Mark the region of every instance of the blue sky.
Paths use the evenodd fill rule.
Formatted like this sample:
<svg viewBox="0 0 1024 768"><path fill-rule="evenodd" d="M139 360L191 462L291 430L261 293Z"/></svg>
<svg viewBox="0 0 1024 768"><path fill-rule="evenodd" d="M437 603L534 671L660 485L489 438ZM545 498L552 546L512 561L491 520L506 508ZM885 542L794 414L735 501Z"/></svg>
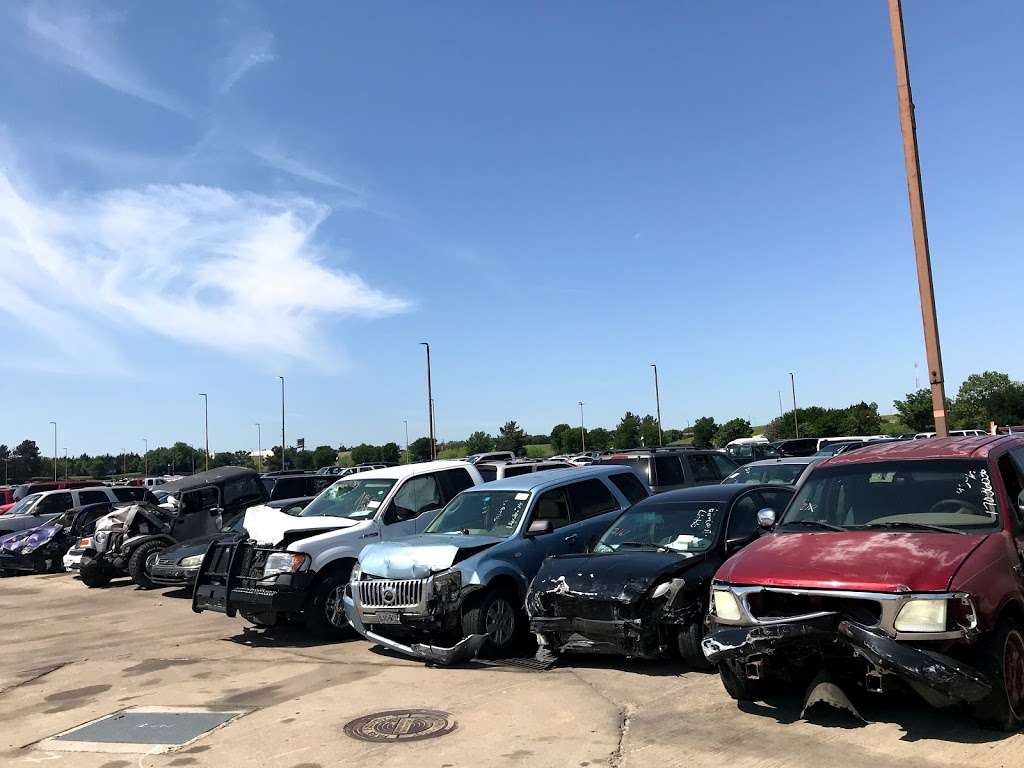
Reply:
<svg viewBox="0 0 1024 768"><path fill-rule="evenodd" d="M288 377L288 434L312 445L403 440L404 418L414 439L427 431L422 340L432 341L439 436L452 440L515 418L531 433L578 418L577 400L585 400L587 424L612 426L625 410L654 411L650 362L659 363L664 425L679 426L702 415L767 421L796 370L800 402L841 406L864 398L891 412L891 400L913 389L915 360L925 369L887 13L883 0L853 3L464 3L371 5L334 3L6 4L0 10L0 316L3 326L0 443L32 438L49 451L52 419L72 455L202 439L202 392L209 392L211 449L254 448L257 421L268 444L279 434L279 374ZM1021 292L1022 154L1023 5L907 0L905 9L946 374L952 392L970 372L996 368L1024 378L1015 313Z"/></svg>

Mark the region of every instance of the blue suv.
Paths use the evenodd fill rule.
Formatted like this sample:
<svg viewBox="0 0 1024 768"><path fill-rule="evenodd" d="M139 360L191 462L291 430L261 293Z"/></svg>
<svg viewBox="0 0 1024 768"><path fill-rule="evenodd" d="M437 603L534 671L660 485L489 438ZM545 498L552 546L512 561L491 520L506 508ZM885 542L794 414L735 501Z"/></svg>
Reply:
<svg viewBox="0 0 1024 768"><path fill-rule="evenodd" d="M645 484L631 467L611 465L546 471L487 483L460 492L421 534L365 546L352 573L345 599L346 612L353 627L369 640L405 654L441 663L453 663L485 650L498 656L512 653L529 632L524 600L530 583L547 556L584 552L624 510L649 495Z"/></svg>

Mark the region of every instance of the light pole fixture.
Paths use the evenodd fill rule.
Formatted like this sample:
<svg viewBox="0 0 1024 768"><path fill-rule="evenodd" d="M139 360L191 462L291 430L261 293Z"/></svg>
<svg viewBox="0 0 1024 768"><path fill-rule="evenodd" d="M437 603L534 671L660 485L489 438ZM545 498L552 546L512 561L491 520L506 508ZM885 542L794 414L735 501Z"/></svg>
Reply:
<svg viewBox="0 0 1024 768"><path fill-rule="evenodd" d="M660 395L658 373L657 365L652 362L651 366L654 372L654 379L656 399L656 410L659 434L659 446L663 445L663 436L662 423L660 409Z"/></svg>
<svg viewBox="0 0 1024 768"><path fill-rule="evenodd" d="M408 455L409 449L409 439L408 424L408 420L404 419L403 421L405 429L405 450Z"/></svg>
<svg viewBox="0 0 1024 768"><path fill-rule="evenodd" d="M144 477L148 476L148 438L141 438L144 443Z"/></svg>
<svg viewBox="0 0 1024 768"><path fill-rule="evenodd" d="M279 376L281 384L281 445L282 451L281 468L284 472L286 465L286 450L285 427L285 376Z"/></svg>
<svg viewBox="0 0 1024 768"><path fill-rule="evenodd" d="M257 467L258 471L262 472L262 458L261 435L261 423L255 423L257 430L258 441L257 460Z"/></svg>
<svg viewBox="0 0 1024 768"><path fill-rule="evenodd" d="M799 427L797 411L797 404L795 390L795 378L794 373L790 372L792 396L793 408L793 414L795 437L799 439Z"/></svg>
<svg viewBox="0 0 1024 768"><path fill-rule="evenodd" d="M199 393L200 396L204 398L204 427L205 449L205 469L209 471L209 459L210 457L208 431L208 398L207 393Z"/></svg>
<svg viewBox="0 0 1024 768"><path fill-rule="evenodd" d="M432 390L431 355L429 342L420 342L420 345L424 346L426 350L427 380L428 410L428 421L430 445L430 456L431 460L436 460L436 451L434 413Z"/></svg>
<svg viewBox="0 0 1024 768"><path fill-rule="evenodd" d="M53 466L53 478L55 482L57 479L57 441L58 443L57 434L57 423L53 421L48 422L53 425L54 437Z"/></svg>
<svg viewBox="0 0 1024 768"><path fill-rule="evenodd" d="M579 400L578 404L580 408L581 437L581 452L586 451L585 444L584 412L583 410L584 402Z"/></svg>

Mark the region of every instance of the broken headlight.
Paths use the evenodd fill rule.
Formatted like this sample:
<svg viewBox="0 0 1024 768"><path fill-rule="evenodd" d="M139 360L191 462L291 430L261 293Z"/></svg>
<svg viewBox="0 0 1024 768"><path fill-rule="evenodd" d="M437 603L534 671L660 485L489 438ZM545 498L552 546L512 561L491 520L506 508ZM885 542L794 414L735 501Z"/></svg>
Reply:
<svg viewBox="0 0 1024 768"><path fill-rule="evenodd" d="M269 555L264 566L263 575L264 578L281 574L299 572L304 570L308 567L309 557L303 553L280 552L276 552Z"/></svg>
<svg viewBox="0 0 1024 768"><path fill-rule="evenodd" d="M948 602L946 598L932 599L915 598L908 601L900 610L894 622L894 628L900 632L911 632L934 633L945 632L947 628L947 612Z"/></svg>
<svg viewBox="0 0 1024 768"><path fill-rule="evenodd" d="M350 581L355 582L359 581L361 577L361 564L357 561L355 565L354 565L350 574Z"/></svg>
<svg viewBox="0 0 1024 768"><path fill-rule="evenodd" d="M735 622L741 620L742 614L738 599L732 592L726 589L716 589L713 590L713 602L715 615L721 620Z"/></svg>
<svg viewBox="0 0 1024 768"><path fill-rule="evenodd" d="M436 574L432 578L435 593L444 594L458 590L462 584L462 574L460 570L452 568Z"/></svg>

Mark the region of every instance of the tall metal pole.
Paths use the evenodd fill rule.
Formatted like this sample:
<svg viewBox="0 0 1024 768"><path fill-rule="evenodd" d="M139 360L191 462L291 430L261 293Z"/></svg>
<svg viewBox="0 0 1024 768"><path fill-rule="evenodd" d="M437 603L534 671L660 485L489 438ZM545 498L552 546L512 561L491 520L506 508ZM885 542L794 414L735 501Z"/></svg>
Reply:
<svg viewBox="0 0 1024 768"><path fill-rule="evenodd" d="M581 450L586 451L585 442L584 414L583 410L584 401L579 401L581 425Z"/></svg>
<svg viewBox="0 0 1024 768"><path fill-rule="evenodd" d="M778 391L778 396L780 412L780 427L784 417L784 411L782 397L781 392L781 388Z"/></svg>
<svg viewBox="0 0 1024 768"><path fill-rule="evenodd" d="M254 423L257 428L258 439L257 462L257 467L258 471L262 472L262 458L261 435L261 423Z"/></svg>
<svg viewBox="0 0 1024 768"><path fill-rule="evenodd" d="M409 450L409 441L408 424L408 420L404 419L403 421L405 429L405 450L407 454Z"/></svg>
<svg viewBox="0 0 1024 768"><path fill-rule="evenodd" d="M660 395L658 373L656 364L650 364L654 371L654 377L656 400L656 409L659 433L659 446L663 445L663 435L660 408Z"/></svg>
<svg viewBox="0 0 1024 768"><path fill-rule="evenodd" d="M900 116L919 291L936 436L947 437L948 431L945 407L944 378L932 276L916 129L916 125L911 87L901 4L901 0L888 0L889 12L895 62Z"/></svg>
<svg viewBox="0 0 1024 768"><path fill-rule="evenodd" d="M148 476L148 439L142 438L144 445L145 450L144 453L144 477Z"/></svg>
<svg viewBox="0 0 1024 768"><path fill-rule="evenodd" d="M431 460L436 459L436 449L434 425L434 413L432 393L431 362L430 344L426 342L419 343L426 348L427 377L428 397L428 417L430 448L430 456Z"/></svg>
<svg viewBox="0 0 1024 768"><path fill-rule="evenodd" d="M209 461L210 455L208 433L208 397L206 393L200 393L198 394L204 398L204 424L205 446L205 470L209 471Z"/></svg>
<svg viewBox="0 0 1024 768"><path fill-rule="evenodd" d="M286 450L285 427L285 376L279 376L281 383L281 442L282 451L281 468L283 472L285 470L286 462L285 456Z"/></svg>
<svg viewBox="0 0 1024 768"><path fill-rule="evenodd" d="M53 421L48 422L53 425L54 431L54 439L53 462L53 478L55 482L57 479L57 441L58 443L57 434L57 423Z"/></svg>
<svg viewBox="0 0 1024 768"><path fill-rule="evenodd" d="M795 379L794 374L790 371L793 407L793 414L795 437L799 439L799 426L797 412L797 404L795 392Z"/></svg>
<svg viewBox="0 0 1024 768"><path fill-rule="evenodd" d="M67 448L64 448L65 470L65 480L67 481L69 476L68 465L68 453Z"/></svg>

